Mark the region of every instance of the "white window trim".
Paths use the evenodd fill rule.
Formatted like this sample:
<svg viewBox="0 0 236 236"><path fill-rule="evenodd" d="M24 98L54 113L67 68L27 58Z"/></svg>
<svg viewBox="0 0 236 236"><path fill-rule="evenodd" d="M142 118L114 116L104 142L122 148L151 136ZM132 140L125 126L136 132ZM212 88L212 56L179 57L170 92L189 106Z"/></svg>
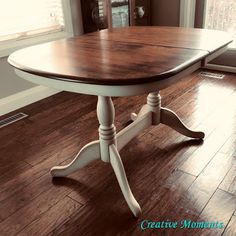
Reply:
<svg viewBox="0 0 236 236"><path fill-rule="evenodd" d="M214 64L210 64L208 62L204 68L207 69L221 71L225 72L236 73L236 67L228 66Z"/></svg>
<svg viewBox="0 0 236 236"><path fill-rule="evenodd" d="M66 0L62 0L62 5L64 14L65 30L62 32L48 33L48 34L33 36L30 38L18 40L14 40L10 41L0 42L0 58L5 57L9 55L13 52L17 50L22 48L40 43L47 42L54 40L71 37L74 35L72 20L71 9L70 1Z"/></svg>
<svg viewBox="0 0 236 236"><path fill-rule="evenodd" d="M180 14L179 23L180 27L194 27L195 16L195 12L196 0L180 0Z"/></svg>

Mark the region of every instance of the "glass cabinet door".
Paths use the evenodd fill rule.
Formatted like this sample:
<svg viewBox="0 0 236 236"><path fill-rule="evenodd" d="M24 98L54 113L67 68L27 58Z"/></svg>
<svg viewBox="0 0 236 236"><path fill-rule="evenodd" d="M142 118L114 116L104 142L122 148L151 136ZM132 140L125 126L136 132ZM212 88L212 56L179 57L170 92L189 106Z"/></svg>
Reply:
<svg viewBox="0 0 236 236"><path fill-rule="evenodd" d="M150 25L150 0L81 0L82 13L83 21L84 32L87 33L92 32L98 30L109 28L124 27L131 25Z"/></svg>
<svg viewBox="0 0 236 236"><path fill-rule="evenodd" d="M111 0L112 20L112 27L116 28L117 27L123 27L128 26L130 25L129 14L130 11L129 6L129 1L127 0Z"/></svg>

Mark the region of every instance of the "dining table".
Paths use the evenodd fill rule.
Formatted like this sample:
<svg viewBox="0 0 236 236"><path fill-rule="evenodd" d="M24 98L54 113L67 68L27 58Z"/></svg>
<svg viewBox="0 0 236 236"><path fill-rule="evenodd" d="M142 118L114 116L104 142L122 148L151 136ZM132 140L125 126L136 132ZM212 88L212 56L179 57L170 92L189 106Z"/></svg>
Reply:
<svg viewBox="0 0 236 236"><path fill-rule="evenodd" d="M135 137L147 128L161 124L167 125L181 134L193 139L203 139L205 135L202 131L194 131L187 127L173 111L161 106L161 100L160 91L170 86L175 86L182 78L203 67L209 62L224 52L232 41L231 37L227 32L205 29L156 26L130 26L130 27L107 29L69 38L62 39L40 44L17 50L9 56L8 61L14 68L17 75L22 78L34 83L59 90L97 96L98 97L97 110L99 139L89 143L80 150L71 163L63 166L52 167L51 172L53 177L64 177L98 159L111 164L127 204L135 217L141 216L141 209L131 190L119 152ZM115 113L112 97L133 96L147 94L147 102L143 105L138 113L133 113L129 116L132 122L120 131L116 133L116 128L114 123Z"/></svg>

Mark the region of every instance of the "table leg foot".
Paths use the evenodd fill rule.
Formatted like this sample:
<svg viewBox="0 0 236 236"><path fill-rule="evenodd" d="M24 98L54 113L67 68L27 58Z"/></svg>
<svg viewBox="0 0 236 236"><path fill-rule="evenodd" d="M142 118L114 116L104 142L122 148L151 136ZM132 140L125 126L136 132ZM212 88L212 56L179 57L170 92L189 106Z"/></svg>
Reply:
<svg viewBox="0 0 236 236"><path fill-rule="evenodd" d="M134 113L133 114L132 112L130 117L132 121L134 121L141 117L148 112L149 112L148 105L146 104L144 105L143 105L138 114Z"/></svg>
<svg viewBox="0 0 236 236"><path fill-rule="evenodd" d="M206 135L202 132L198 131L193 131L186 127L177 115L177 114L170 110L166 108L161 108L161 115L160 120L161 118L161 123L166 125L172 128L178 132L188 137L199 139L203 139L205 136Z"/></svg>
<svg viewBox="0 0 236 236"><path fill-rule="evenodd" d="M131 121L135 121L138 117L138 114L136 113L131 113L130 117Z"/></svg>
<svg viewBox="0 0 236 236"><path fill-rule="evenodd" d="M85 166L91 162L92 161L98 159L100 159L100 145L99 141L94 141L84 146L76 156L72 162L67 165L63 166L57 166L52 168L51 171L51 175L54 177L64 177L81 168Z"/></svg>
<svg viewBox="0 0 236 236"><path fill-rule="evenodd" d="M137 217L141 214L141 209L138 203L134 197L130 188L126 175L123 164L118 151L115 145L113 144L109 146L110 158L110 162L112 166L116 176L121 189L125 199L130 209L136 218Z"/></svg>

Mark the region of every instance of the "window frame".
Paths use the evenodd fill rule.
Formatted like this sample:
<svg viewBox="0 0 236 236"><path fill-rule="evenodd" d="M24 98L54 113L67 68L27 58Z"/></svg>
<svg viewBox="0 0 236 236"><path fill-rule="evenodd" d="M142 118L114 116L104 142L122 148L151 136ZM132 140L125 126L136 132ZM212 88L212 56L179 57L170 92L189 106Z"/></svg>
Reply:
<svg viewBox="0 0 236 236"><path fill-rule="evenodd" d="M180 0L180 6L179 23L180 27L194 27L195 16L195 12L196 0Z"/></svg>
<svg viewBox="0 0 236 236"><path fill-rule="evenodd" d="M71 5L70 1L66 0L60 0L62 1L62 5L64 17L65 28L63 31L48 33L36 35L34 35L31 37L24 39L18 39L8 40L1 42L0 43L0 58L8 56L13 52L19 49L29 46L35 45L35 44L47 42L59 39L71 37L75 34L74 33L72 19Z"/></svg>

